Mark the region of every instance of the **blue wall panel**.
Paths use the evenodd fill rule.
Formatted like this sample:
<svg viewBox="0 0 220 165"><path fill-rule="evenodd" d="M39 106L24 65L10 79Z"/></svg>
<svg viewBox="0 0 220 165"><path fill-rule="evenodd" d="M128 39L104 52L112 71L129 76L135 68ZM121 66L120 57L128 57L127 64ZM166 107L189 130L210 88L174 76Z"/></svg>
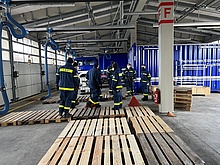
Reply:
<svg viewBox="0 0 220 165"><path fill-rule="evenodd" d="M111 61L117 62L119 66L120 69L125 68L126 68L127 63L128 61L128 57L127 53L116 53L118 54L103 55L99 55L99 64L102 71L104 67L104 70L107 69L107 68L110 64Z"/></svg>
<svg viewBox="0 0 220 165"><path fill-rule="evenodd" d="M211 88L211 91L220 91L220 45L212 44L213 45L174 45L174 77L176 85L188 85L207 86ZM159 69L158 50L158 46L137 46L134 44L128 53L128 61L132 63L132 55L134 60L133 66L137 71L138 78L140 75L140 67L143 62L147 67L152 76L152 84L154 85L158 84Z"/></svg>

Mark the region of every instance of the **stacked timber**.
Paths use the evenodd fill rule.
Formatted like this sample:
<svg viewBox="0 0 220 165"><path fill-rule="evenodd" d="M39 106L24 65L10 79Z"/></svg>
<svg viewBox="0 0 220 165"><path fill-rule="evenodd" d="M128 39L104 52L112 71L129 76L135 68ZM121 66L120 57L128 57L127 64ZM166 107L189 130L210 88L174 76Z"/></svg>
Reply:
<svg viewBox="0 0 220 165"><path fill-rule="evenodd" d="M181 109L185 109L183 110L189 111L191 110L192 102L192 88L175 87L174 90L174 108Z"/></svg>

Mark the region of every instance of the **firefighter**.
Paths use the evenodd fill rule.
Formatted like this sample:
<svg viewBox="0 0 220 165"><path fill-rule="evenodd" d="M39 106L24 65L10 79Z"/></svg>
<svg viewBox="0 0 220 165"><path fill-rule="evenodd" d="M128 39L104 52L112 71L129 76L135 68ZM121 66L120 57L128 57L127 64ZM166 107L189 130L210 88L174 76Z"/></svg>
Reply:
<svg viewBox="0 0 220 165"><path fill-rule="evenodd" d="M72 58L68 58L67 63L63 66L61 66L58 70L56 81L56 85L57 87L59 83L60 97L59 114L61 116L62 116L64 111L65 115L64 117L67 118L71 117L71 116L69 112L71 106L71 102L73 98L74 92L75 87L77 83L74 78L75 70L75 69L72 64L73 63L73 59Z"/></svg>
<svg viewBox="0 0 220 165"><path fill-rule="evenodd" d="M72 101L71 108L75 108L75 106L79 104L77 100L76 101L77 97L79 88L80 81L78 75L78 68L77 70L78 66L78 64L76 61L73 63L74 69L75 67L74 72L74 82L76 82L75 86L74 87L74 93Z"/></svg>
<svg viewBox="0 0 220 165"><path fill-rule="evenodd" d="M113 90L114 106L112 109L113 110L119 110L119 108L122 108L122 92L121 94L122 87L122 83L121 81L122 77L122 73L121 73L119 68L118 67L118 63L116 62L113 63L112 78L111 89Z"/></svg>
<svg viewBox="0 0 220 165"><path fill-rule="evenodd" d="M143 64L142 63L141 70L141 84L142 92L144 97L142 99L143 101L147 101L148 99L149 87L151 79L151 75L150 74L146 68L147 67Z"/></svg>
<svg viewBox="0 0 220 165"><path fill-rule="evenodd" d="M131 66L131 64L127 64L127 68L124 70L123 74L125 79L125 83L127 91L127 96L133 96L134 88L134 83L133 79L137 78L136 77L136 72Z"/></svg>
<svg viewBox="0 0 220 165"><path fill-rule="evenodd" d="M107 76L109 84L109 94L112 94L111 83L111 81L112 77L111 79L112 73L112 69L113 67L112 66L114 62L112 61L111 61L109 66L107 68Z"/></svg>
<svg viewBox="0 0 220 165"><path fill-rule="evenodd" d="M87 102L86 107L88 107L92 108L93 104L94 104L96 108L100 108L102 106L99 103L99 97L101 94L102 83L101 82L100 71L98 69L98 63L95 63L93 68L88 71L87 74L86 78L88 79L90 89L91 93L91 97L89 101Z"/></svg>

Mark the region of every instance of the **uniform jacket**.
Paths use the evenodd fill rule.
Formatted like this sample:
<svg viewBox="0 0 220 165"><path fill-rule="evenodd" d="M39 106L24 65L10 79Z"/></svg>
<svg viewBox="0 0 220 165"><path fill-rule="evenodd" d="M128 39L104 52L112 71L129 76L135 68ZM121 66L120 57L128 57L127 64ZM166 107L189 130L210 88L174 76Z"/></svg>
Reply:
<svg viewBox="0 0 220 165"><path fill-rule="evenodd" d="M141 82L145 83L145 82L149 83L151 79L151 76L147 69L142 68L141 71Z"/></svg>
<svg viewBox="0 0 220 165"><path fill-rule="evenodd" d="M86 77L89 81L89 87L92 89L97 89L102 87L101 79L101 75L99 70L98 69L94 67L95 68L90 69L87 73Z"/></svg>
<svg viewBox="0 0 220 165"><path fill-rule="evenodd" d="M135 80L136 76L136 71L131 67L130 69L126 68L123 73L126 79L127 78L134 78Z"/></svg>
<svg viewBox="0 0 220 165"><path fill-rule="evenodd" d="M79 86L79 80L77 71L73 66L71 63L66 63L66 65L62 66L58 69L58 71L56 75L56 84L59 84L59 89L62 90L66 90L73 91L74 89L75 88Z"/></svg>
<svg viewBox="0 0 220 165"><path fill-rule="evenodd" d="M112 81L111 88L115 90L120 89L122 89L122 81L121 83L122 77L122 73L121 73L119 68L116 69L116 70L112 72Z"/></svg>
<svg viewBox="0 0 220 165"><path fill-rule="evenodd" d="M112 70L112 65L109 65L107 68L107 77L108 79L111 78L111 75L113 71Z"/></svg>

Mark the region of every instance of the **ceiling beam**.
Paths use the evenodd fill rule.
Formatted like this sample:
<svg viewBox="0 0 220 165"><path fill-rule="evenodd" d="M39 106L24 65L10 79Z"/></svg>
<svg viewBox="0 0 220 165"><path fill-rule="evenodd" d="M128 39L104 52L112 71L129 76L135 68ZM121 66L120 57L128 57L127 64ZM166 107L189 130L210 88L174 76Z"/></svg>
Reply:
<svg viewBox="0 0 220 165"><path fill-rule="evenodd" d="M133 29L136 27L133 25L129 25L117 26L114 25L110 26L98 26L82 27L65 27L67 28L61 27L63 28L55 27L53 28L53 32L64 31L89 31L104 30L112 30L127 29ZM26 29L30 32L47 32L47 28L32 28L26 27Z"/></svg>
<svg viewBox="0 0 220 165"><path fill-rule="evenodd" d="M105 48L112 49L123 49L123 47L90 47L86 46L88 47L73 47L70 49L77 50L94 50L107 49Z"/></svg>
<svg viewBox="0 0 220 165"><path fill-rule="evenodd" d="M129 39L123 38L125 39L119 38L121 39L92 39L86 40L88 39L82 40L72 40L69 42L74 43L84 43L89 42L87 43L94 42L125 42ZM55 42L60 43L67 43L67 40L55 40Z"/></svg>

